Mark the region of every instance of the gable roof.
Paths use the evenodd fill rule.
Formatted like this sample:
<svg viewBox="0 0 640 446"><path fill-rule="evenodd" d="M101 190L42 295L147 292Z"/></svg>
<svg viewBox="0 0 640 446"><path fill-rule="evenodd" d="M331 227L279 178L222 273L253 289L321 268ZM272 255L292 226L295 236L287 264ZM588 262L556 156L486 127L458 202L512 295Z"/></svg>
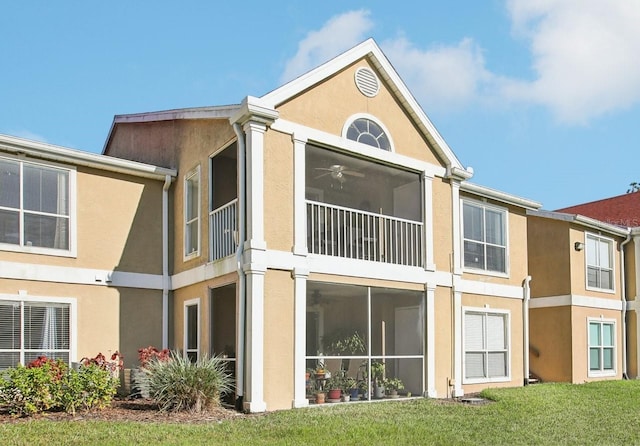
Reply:
<svg viewBox="0 0 640 446"><path fill-rule="evenodd" d="M619 225L612 224L583 215L572 213L568 213L557 211L533 210L527 210L527 215L533 217L537 217L566 222L574 223L589 229L606 232L613 235L621 236L625 236L629 234L629 230L621 228Z"/></svg>
<svg viewBox="0 0 640 446"><path fill-rule="evenodd" d="M603 222L624 227L640 227L640 192L634 192L609 198L572 206L557 210L559 212L584 215Z"/></svg>
<svg viewBox="0 0 640 446"><path fill-rule="evenodd" d="M366 59L377 69L379 74L407 112L447 166L448 172L467 178L472 177L472 170L466 170L424 112L400 77L374 40L370 38L338 56L261 97L260 100L263 105L274 109L278 106L327 78L359 60Z"/></svg>

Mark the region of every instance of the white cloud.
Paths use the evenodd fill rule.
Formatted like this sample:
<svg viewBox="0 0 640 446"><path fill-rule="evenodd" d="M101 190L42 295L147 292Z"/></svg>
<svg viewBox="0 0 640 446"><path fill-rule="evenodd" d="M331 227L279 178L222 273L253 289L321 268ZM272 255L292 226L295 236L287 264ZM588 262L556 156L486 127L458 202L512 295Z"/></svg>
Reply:
<svg viewBox="0 0 640 446"><path fill-rule="evenodd" d="M640 50L640 3L628 0L546 0L534 2L527 0L509 0L507 5L512 19L514 31L530 41L533 61L532 65L537 75L533 81L513 80L504 84L504 98L536 103L549 107L559 120L570 123L584 123L594 117L613 111L626 108L640 101L640 65L637 60Z"/></svg>
<svg viewBox="0 0 640 446"><path fill-rule="evenodd" d="M336 56L364 40L367 32L373 27L373 23L369 18L370 12L366 10L349 11L332 18L319 30L310 32L298 45L298 50L294 57L289 60L281 77L281 82L287 82Z"/></svg>
<svg viewBox="0 0 640 446"><path fill-rule="evenodd" d="M462 107L469 102L482 95L482 91L490 87L496 80L495 76L486 70L482 50L472 39L466 38L453 46L439 46L424 50L415 47L402 36L385 42L381 44L386 54L405 82L417 98L422 98L425 108L452 109Z"/></svg>

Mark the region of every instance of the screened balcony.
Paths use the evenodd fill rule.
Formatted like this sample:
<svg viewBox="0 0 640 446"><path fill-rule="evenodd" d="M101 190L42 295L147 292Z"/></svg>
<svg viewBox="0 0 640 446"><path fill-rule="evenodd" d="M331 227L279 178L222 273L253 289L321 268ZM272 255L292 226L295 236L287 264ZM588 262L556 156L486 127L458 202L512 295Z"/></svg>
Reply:
<svg viewBox="0 0 640 446"><path fill-rule="evenodd" d="M210 172L209 229L209 260L213 261L234 255L238 246L238 217L237 172L237 145L234 143L210 158Z"/></svg>
<svg viewBox="0 0 640 446"><path fill-rule="evenodd" d="M424 231L422 219L422 188L419 174L313 146L308 146L306 152L306 201L307 223L307 248L310 253L361 260L420 267L424 265Z"/></svg>

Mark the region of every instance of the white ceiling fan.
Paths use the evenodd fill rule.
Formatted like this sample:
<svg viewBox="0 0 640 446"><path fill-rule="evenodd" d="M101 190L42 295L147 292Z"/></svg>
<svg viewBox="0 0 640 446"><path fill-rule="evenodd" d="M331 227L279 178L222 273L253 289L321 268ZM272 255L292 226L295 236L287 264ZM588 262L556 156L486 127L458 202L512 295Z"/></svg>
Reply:
<svg viewBox="0 0 640 446"><path fill-rule="evenodd" d="M364 178L365 176L363 173L353 170L347 168L346 166L338 164L334 164L326 168L315 168L315 170L322 171L324 172L314 178L317 179L330 175L334 179L338 181L342 184L346 181L346 176L350 176L360 178Z"/></svg>

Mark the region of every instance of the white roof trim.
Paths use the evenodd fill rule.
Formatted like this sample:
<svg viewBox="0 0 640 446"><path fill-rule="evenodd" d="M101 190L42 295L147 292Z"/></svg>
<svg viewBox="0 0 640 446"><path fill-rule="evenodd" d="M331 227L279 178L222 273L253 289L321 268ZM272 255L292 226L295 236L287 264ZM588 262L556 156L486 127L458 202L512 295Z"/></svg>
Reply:
<svg viewBox="0 0 640 446"><path fill-rule="evenodd" d="M142 163L77 150L7 135L0 134L0 150L16 154L24 154L31 157L75 165L83 166L158 180L164 180L166 176L176 177L177 171Z"/></svg>
<svg viewBox="0 0 640 446"><path fill-rule="evenodd" d="M265 95L261 98L267 107L275 108L279 105L342 69L346 66L364 57L369 58L372 63L379 71L381 76L390 88L396 94L407 111L421 129L450 169L456 168L462 170L466 170L426 115L393 67L374 40L370 38L326 63L308 72Z"/></svg>
<svg viewBox="0 0 640 446"><path fill-rule="evenodd" d="M470 193L494 200L528 209L535 210L541 208L542 204L538 202L517 196L476 184L463 181L460 186L462 191Z"/></svg>
<svg viewBox="0 0 640 446"><path fill-rule="evenodd" d="M114 123L128 123L149 122L184 119L228 119L239 109L240 105L227 105L223 106L205 107L176 109L170 110L132 114L115 115L114 119Z"/></svg>
<svg viewBox="0 0 640 446"><path fill-rule="evenodd" d="M535 210L533 211L527 211L527 215L556 220L579 224L580 225L592 229L604 231L611 234L621 236L625 236L630 233L630 229L625 228L607 223L588 217L578 214L571 214L552 211Z"/></svg>

